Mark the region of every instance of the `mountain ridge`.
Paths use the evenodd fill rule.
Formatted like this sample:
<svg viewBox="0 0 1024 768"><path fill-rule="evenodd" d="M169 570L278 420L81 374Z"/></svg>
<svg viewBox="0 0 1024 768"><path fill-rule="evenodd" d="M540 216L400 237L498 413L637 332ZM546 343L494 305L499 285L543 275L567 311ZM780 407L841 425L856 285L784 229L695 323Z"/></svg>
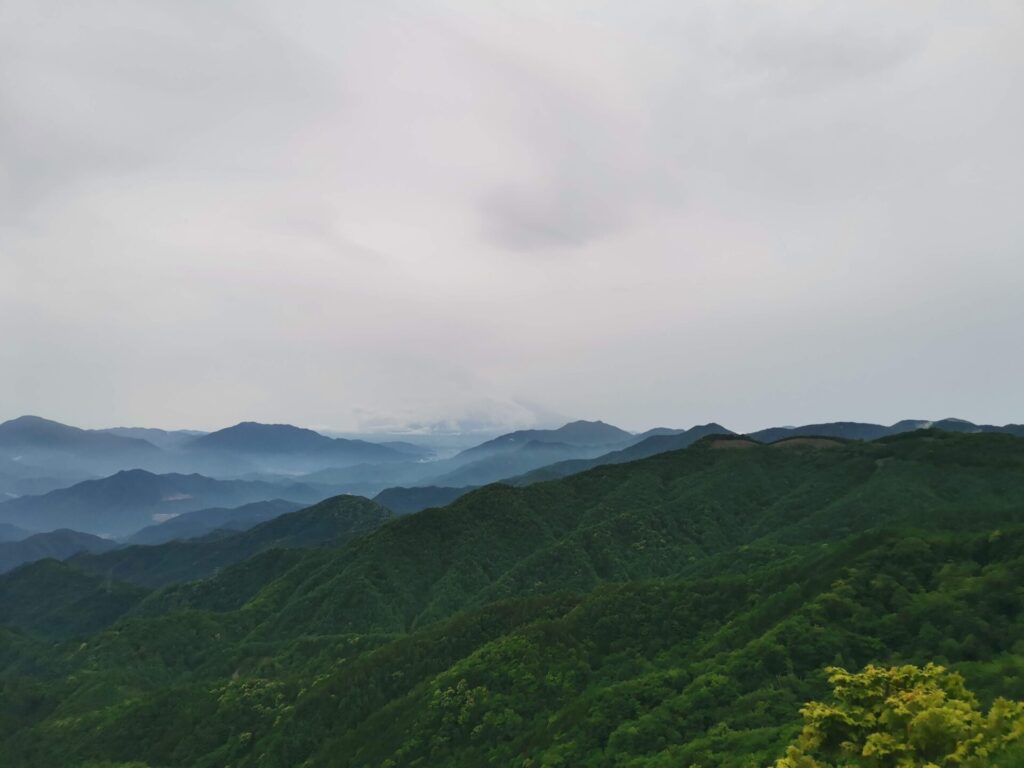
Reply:
<svg viewBox="0 0 1024 768"><path fill-rule="evenodd" d="M128 535L154 522L154 515L173 515L213 506L232 506L286 496L295 501L311 503L318 500L320 493L317 489L299 484L283 486L257 481L218 480L194 473L188 474L175 473L159 474L138 469L123 470L104 478L86 481L38 496L25 496L0 503L0 521L37 529L69 528L98 535Z"/></svg>

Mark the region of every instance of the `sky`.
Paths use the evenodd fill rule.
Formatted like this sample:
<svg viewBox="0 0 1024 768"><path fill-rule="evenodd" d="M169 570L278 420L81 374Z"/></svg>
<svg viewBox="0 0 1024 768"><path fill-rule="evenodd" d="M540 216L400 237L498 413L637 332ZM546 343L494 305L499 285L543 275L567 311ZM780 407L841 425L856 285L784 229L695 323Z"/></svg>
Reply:
<svg viewBox="0 0 1024 768"><path fill-rule="evenodd" d="M130 425L213 429L245 419L350 431L481 430L555 424L571 418L602 419L632 430L718 421L735 430L842 419L886 422L954 416L990 423L1024 422L1024 5L1017 0L957 2L634 0L349 2L0 0L0 419L32 413L87 427Z"/></svg>

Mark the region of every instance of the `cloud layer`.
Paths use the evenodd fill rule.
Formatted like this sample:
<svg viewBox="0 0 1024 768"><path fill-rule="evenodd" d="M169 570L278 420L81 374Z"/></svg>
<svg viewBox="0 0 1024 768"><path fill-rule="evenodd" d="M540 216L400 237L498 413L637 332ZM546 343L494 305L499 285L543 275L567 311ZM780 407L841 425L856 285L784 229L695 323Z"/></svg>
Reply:
<svg viewBox="0 0 1024 768"><path fill-rule="evenodd" d="M1019 3L726 2L406 3L65 3L6 0L0 7L0 417L35 412L93 427L117 423L213 427L247 418L353 429L401 421L521 425L557 414L610 420L632 428L716 420L738 428L835 418L959 417L1022 422L1024 317L1023 136L1024 12Z"/></svg>

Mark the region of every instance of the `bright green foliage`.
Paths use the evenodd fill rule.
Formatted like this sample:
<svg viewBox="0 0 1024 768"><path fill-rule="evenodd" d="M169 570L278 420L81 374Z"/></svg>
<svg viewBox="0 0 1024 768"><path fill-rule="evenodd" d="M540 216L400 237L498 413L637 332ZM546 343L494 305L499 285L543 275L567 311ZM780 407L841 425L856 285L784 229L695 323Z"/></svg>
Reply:
<svg viewBox="0 0 1024 768"><path fill-rule="evenodd" d="M834 667L828 669L834 702L810 702L801 711L806 721L798 740L776 764L777 768L827 768L833 765L870 768L975 768L1018 765L1024 734L1024 704L997 698L987 714L979 709L977 699L965 686L962 676L930 663L922 669L912 665L885 667L870 665L858 674Z"/></svg>

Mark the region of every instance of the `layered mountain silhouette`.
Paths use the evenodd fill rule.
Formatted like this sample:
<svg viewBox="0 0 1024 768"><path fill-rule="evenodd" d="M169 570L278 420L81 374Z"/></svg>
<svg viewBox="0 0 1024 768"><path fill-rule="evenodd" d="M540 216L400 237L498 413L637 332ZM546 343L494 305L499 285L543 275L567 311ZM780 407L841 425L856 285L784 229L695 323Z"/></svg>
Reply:
<svg viewBox="0 0 1024 768"><path fill-rule="evenodd" d="M293 512L303 507L300 503L277 499L257 502L233 508L208 508L180 514L162 523L143 528L126 539L124 543L154 545L176 540L191 539L207 535L217 530L230 531L243 531L286 513Z"/></svg>
<svg viewBox="0 0 1024 768"><path fill-rule="evenodd" d="M187 430L171 431L143 428L81 429L34 416L24 416L0 424L0 494L9 497L41 493L76 482L129 469L144 469L157 473L199 473L224 477L256 472L296 474L363 463L381 464L421 461L431 455L430 450L409 444L382 445L362 440L330 438L313 431L289 425L276 425L245 422L211 433Z"/></svg>
<svg viewBox="0 0 1024 768"><path fill-rule="evenodd" d="M29 415L0 423L0 450L8 455L13 454L55 453L76 456L91 453L126 455L146 454L154 451L157 447L147 441L102 431L80 429L36 416Z"/></svg>
<svg viewBox="0 0 1024 768"><path fill-rule="evenodd" d="M962 419L948 418L937 421L915 420L904 420L888 426L879 424L855 422L833 422L792 427L775 427L749 433L750 437L762 443L771 443L788 437L811 436L834 437L855 440L876 440L884 437L922 429L932 428L950 432L965 433L978 433L999 432L1024 436L1024 425L1010 424L1004 426L988 425L979 425Z"/></svg>
<svg viewBox="0 0 1024 768"><path fill-rule="evenodd" d="M331 466L342 466L368 462L379 463L409 461L409 452L365 441L327 437L315 431L284 424L262 424L254 422L244 422L234 426L194 438L183 446L186 452L213 460L226 461L236 460L240 463L249 463L278 470L297 469L309 470Z"/></svg>
<svg viewBox="0 0 1024 768"><path fill-rule="evenodd" d="M658 429L643 433L640 440L627 447L584 460L573 460L549 464L533 471L517 476L509 476L505 481L515 485L527 485L534 482L564 477L601 465L625 463L667 452L686 448L704 438L713 435L733 435L734 433L717 423L711 423L704 425L698 425L688 430L682 429L676 430Z"/></svg>
<svg viewBox="0 0 1024 768"><path fill-rule="evenodd" d="M135 427L116 427L97 430L99 432L125 437L140 439L144 440L162 449L175 449L207 433L196 430L165 430L153 428Z"/></svg>
<svg viewBox="0 0 1024 768"><path fill-rule="evenodd" d="M94 555L79 555L69 561L75 568L98 575L104 575L143 586L155 587L203 578L222 568L268 550L337 546L370 532L391 519L393 513L377 503L358 496L337 496L300 510L286 513L241 532L225 531L221 535L184 541L173 541L153 546L129 546ZM267 566L263 578L273 570ZM281 562L272 559L265 562Z"/></svg>
<svg viewBox="0 0 1024 768"><path fill-rule="evenodd" d="M472 461L497 453L505 453L530 444L550 444L562 446L597 448L617 445L634 440L634 435L619 428L600 421L586 421L580 420L568 423L556 429L536 429L515 431L498 437L463 451L455 457L457 460Z"/></svg>
<svg viewBox="0 0 1024 768"><path fill-rule="evenodd" d="M278 498L306 504L338 493L356 493L372 497L390 488L470 488L501 481L519 485L564 476L599 465L620 463L684 447L709 434L732 434L728 428L714 423L688 429L656 428L636 435L601 421L574 421L555 429L518 430L487 441L447 459L430 461L423 447L398 442L387 445L356 439L334 438L291 425L245 422L211 433L123 428L87 431L30 415L0 424L0 499L7 497L17 503L0 503L0 519L33 531L69 528L95 534L125 536L174 515L214 506L224 508ZM936 421L906 420L890 425L854 422L836 422L766 429L749 434L757 442L769 443L792 437L828 437L870 441L928 426L954 432L1006 432L1024 435L1024 425L979 425L958 419ZM223 494L193 493L182 478L197 475L218 483L255 483ZM408 502L392 501L407 511L434 505L426 492L421 502L405 491ZM163 489L145 475L117 476L138 467L167 480ZM184 536L205 535L214 528L188 528L187 518L180 523ZM98 502L73 501L82 494L98 494ZM171 535L170 528L157 535Z"/></svg>
<svg viewBox="0 0 1024 768"><path fill-rule="evenodd" d="M0 466L0 476L15 477L22 479L54 477L80 479L91 475L106 474L119 469L152 466L159 463L162 453L160 449L146 440L98 431L80 429L36 416L24 416L0 423L0 458L5 460Z"/></svg>
<svg viewBox="0 0 1024 768"><path fill-rule="evenodd" d="M279 498L310 504L323 497L322 490L297 483L282 485L256 481L218 480L196 474L156 474L142 470L127 470L102 479L86 481L38 496L27 496L0 503L0 521L39 531L66 528L111 537L126 536L142 528L183 513L210 507L232 507L257 501Z"/></svg>

